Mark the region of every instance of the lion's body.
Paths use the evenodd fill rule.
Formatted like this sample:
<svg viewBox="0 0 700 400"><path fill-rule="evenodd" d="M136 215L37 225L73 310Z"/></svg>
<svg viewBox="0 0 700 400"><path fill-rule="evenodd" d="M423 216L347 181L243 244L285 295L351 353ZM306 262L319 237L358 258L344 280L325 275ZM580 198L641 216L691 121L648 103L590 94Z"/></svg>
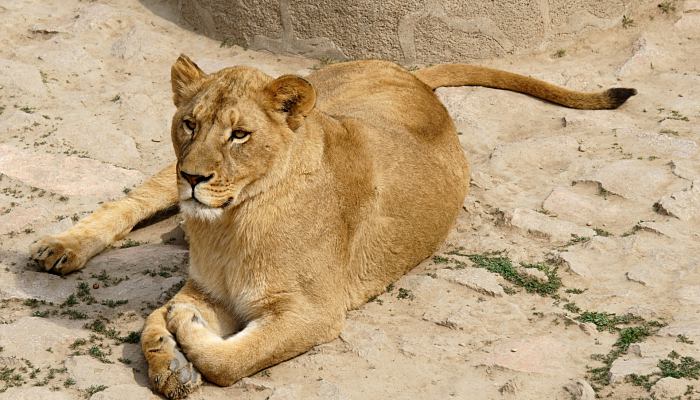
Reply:
<svg viewBox="0 0 700 400"><path fill-rule="evenodd" d="M178 161L132 192L127 198L106 206L64 234L43 239L34 250L34 257L48 268L64 273L77 269L114 239L125 234L140 220L180 200L190 240L190 275L188 283L166 306L155 311L147 320L141 340L153 385L171 399L183 397L199 384L197 370L214 383L225 385L338 336L347 310L358 307L427 257L441 244L458 214L469 185L468 166L449 115L432 90L455 80L451 76L473 67L457 66L411 73L389 62L367 61L332 65L307 77L308 82L296 77L271 78L253 69L231 68L207 76L185 57L173 65L173 88L178 109L173 120L173 141ZM494 86L523 85L515 89L572 106L616 106L612 94L584 95L521 77Z"/></svg>

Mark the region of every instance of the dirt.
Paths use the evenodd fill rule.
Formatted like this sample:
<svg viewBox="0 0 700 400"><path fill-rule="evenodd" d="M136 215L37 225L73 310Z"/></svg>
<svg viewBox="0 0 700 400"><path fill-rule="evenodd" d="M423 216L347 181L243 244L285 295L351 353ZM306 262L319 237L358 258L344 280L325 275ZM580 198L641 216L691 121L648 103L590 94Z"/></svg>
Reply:
<svg viewBox="0 0 700 400"><path fill-rule="evenodd" d="M593 29L575 40L551 44L531 54L506 56L480 63L537 77L578 90L600 90L611 86L636 87L640 93L616 111L583 111L566 109L518 94L481 88L438 89L438 94L457 124L463 147L472 164L471 191L451 235L439 251L367 305L350 313L340 338L226 388L205 384L191 399L399 399L422 398L496 399L591 399L595 390L599 398L700 398L700 191L699 124L700 104L700 2L690 0L630 17L635 20L603 30ZM187 273L187 248L176 215L140 229L93 260L82 271L63 278L41 272L27 260L28 245L39 236L62 231L106 201L117 198L174 158L168 137L172 105L168 69L179 53L187 53L208 71L235 64L253 65L273 75L292 73L304 75L323 65L319 61L244 50L206 38L187 28L165 2L52 0L0 1L0 165L0 399L158 398L148 388L145 363L136 342L146 314L177 291Z"/></svg>

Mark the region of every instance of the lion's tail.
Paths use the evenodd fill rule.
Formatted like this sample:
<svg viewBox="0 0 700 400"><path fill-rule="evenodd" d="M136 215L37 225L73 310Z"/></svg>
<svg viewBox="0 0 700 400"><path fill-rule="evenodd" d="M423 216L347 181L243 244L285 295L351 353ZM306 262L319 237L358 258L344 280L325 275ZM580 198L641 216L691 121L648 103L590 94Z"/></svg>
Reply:
<svg viewBox="0 0 700 400"><path fill-rule="evenodd" d="M635 89L627 88L612 88L602 92L592 93L587 93L570 90L533 78L499 70L466 64L444 64L425 68L413 72L416 77L433 89L440 87L463 86L481 86L508 90L526 94L554 103L571 108L596 110L601 109L616 109L630 97L638 93Z"/></svg>

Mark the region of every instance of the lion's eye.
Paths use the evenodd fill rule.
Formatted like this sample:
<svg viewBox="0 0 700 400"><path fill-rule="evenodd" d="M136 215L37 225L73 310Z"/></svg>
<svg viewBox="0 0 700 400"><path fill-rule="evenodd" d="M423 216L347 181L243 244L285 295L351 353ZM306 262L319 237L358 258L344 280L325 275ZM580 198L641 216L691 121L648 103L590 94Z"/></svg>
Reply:
<svg viewBox="0 0 700 400"><path fill-rule="evenodd" d="M185 131L189 134L191 134L195 131L196 127L196 122L190 119L184 119L183 122L183 127Z"/></svg>
<svg viewBox="0 0 700 400"><path fill-rule="evenodd" d="M238 129L231 131L231 133L230 140L234 142L238 142L240 143L246 141L249 137L251 133L251 132L246 131Z"/></svg>

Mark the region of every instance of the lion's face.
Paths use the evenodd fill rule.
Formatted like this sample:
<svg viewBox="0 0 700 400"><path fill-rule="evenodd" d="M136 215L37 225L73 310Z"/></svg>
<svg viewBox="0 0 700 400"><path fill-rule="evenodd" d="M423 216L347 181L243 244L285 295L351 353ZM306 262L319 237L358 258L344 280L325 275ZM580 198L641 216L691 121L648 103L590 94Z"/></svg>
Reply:
<svg viewBox="0 0 700 400"><path fill-rule="evenodd" d="M207 76L186 57L181 56L173 66L172 77L175 104L178 108L173 118L171 132L173 144L177 158L178 186L181 210L189 216L204 219L214 219L224 214L226 210L261 192L282 175L290 155L290 144L305 115L313 108L315 97L312 87L300 77L285 76L275 80L259 71L244 67L228 68Z"/></svg>

